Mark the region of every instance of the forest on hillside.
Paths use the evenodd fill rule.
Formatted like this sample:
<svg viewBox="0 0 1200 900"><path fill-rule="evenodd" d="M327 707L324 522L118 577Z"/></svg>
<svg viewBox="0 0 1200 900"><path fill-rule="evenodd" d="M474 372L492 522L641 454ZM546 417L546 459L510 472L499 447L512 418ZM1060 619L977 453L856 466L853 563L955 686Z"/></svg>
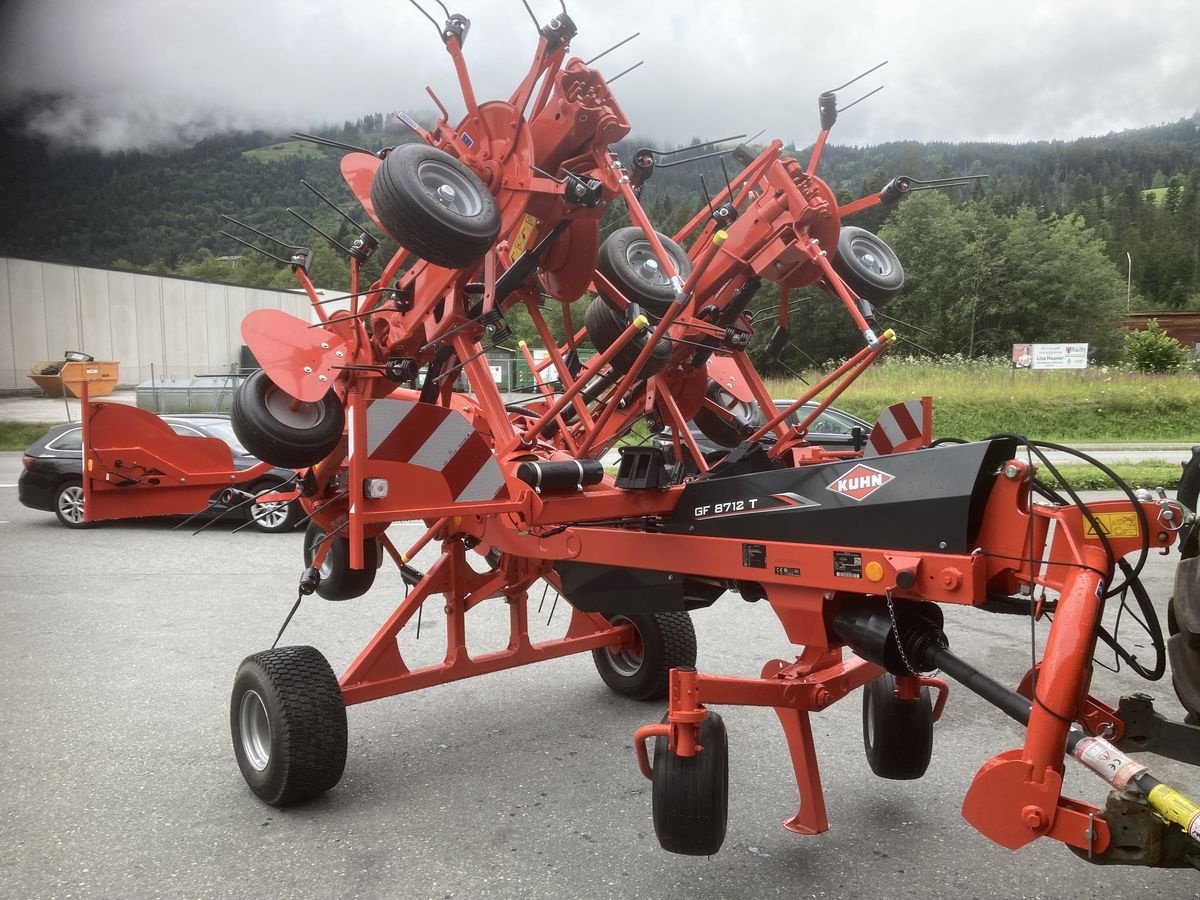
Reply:
<svg viewBox="0 0 1200 900"><path fill-rule="evenodd" d="M876 191L897 174L925 180L953 175L987 175L969 187L917 194L896 205L872 208L848 222L878 232L895 249L907 272L906 290L880 313L918 349L971 356L1004 354L1015 341L1089 341L1103 360L1120 352L1116 322L1126 309L1200 309L1200 114L1176 123L1069 141L1012 144L895 142L866 147L828 146L819 172L843 202ZM94 151L54 149L24 133L19 110L0 122L0 192L6 213L0 220L0 255L145 270L255 286L294 287L290 270L220 234L224 229L276 251L268 242L221 219L228 215L281 240L314 247L313 282L336 291L348 283L343 255L288 211L298 213L346 245L357 231L302 183L303 179L365 225L368 220L340 179L340 151L263 132L229 132L174 152L128 152L106 155ZM642 199L658 230L673 235L736 170L736 164L714 159L656 171ZM791 344L779 365L799 366L852 352L859 338L825 296L816 291L793 293ZM374 112L323 133L342 142L373 149L410 139L408 131ZM621 204L612 205L603 227L615 228L628 219ZM768 288L755 301L764 318L779 296ZM627 163L641 143L635 136L615 148ZM366 273L377 273L386 253L380 252ZM805 161L811 148L788 148Z"/></svg>

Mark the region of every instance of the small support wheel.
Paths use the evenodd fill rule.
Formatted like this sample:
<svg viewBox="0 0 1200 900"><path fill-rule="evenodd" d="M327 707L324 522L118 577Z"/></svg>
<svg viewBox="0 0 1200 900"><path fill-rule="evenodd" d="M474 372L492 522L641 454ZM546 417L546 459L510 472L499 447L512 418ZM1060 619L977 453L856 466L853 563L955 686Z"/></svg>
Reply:
<svg viewBox="0 0 1200 900"><path fill-rule="evenodd" d="M635 700L657 700L667 696L669 688L669 673L672 668L696 665L697 646L694 626L688 612L667 612L663 613L618 615L608 617L611 624L631 624L636 632L633 646L608 647L593 651L593 660L603 681L614 692Z"/></svg>
<svg viewBox="0 0 1200 900"><path fill-rule="evenodd" d="M620 313L601 297L597 296L590 303L584 313L584 320L588 336L597 350L603 352L615 343L629 324ZM625 374L632 368L650 336L649 328L635 334L610 360L613 370L620 374ZM664 337L656 345L646 360L640 372L641 377L648 378L662 370L669 361L672 353L671 343Z"/></svg>
<svg viewBox="0 0 1200 900"><path fill-rule="evenodd" d="M674 287L666 276L641 228L632 226L616 230L600 245L595 268L631 301L637 303L657 317L664 315L675 300ZM686 281L693 268L686 251L666 235L655 232L682 281Z"/></svg>
<svg viewBox="0 0 1200 900"><path fill-rule="evenodd" d="M863 686L863 727L864 745L869 766L877 776L895 780L911 780L920 778L925 774L931 759L933 736L933 712L929 687L922 686L918 700L906 700L896 696L896 678L888 672Z"/></svg>
<svg viewBox="0 0 1200 900"><path fill-rule="evenodd" d="M376 172L371 185L371 201L379 221L393 239L420 257L436 265L451 268L463 268L477 263L495 243L501 227L501 218L494 198L486 186L470 168L443 150L420 143L409 143L397 147L390 152Z"/></svg>
<svg viewBox="0 0 1200 900"><path fill-rule="evenodd" d="M726 410L725 416L704 405L694 413L692 421L705 437L722 447L733 448L739 445L755 428L756 424L764 421L757 417L757 408L754 404L741 401L725 390L719 382L709 379L706 391L706 398Z"/></svg>
<svg viewBox="0 0 1200 900"><path fill-rule="evenodd" d="M272 649L247 657L242 663L235 678L230 707L230 725L237 763L249 787L263 801L275 807L310 800L335 787L343 772L347 754L347 725L345 707L338 681L324 656L313 647L297 646Z"/></svg>
<svg viewBox="0 0 1200 900"><path fill-rule="evenodd" d="M687 855L702 856L715 854L722 845L726 834L728 815L728 742L726 729L720 716L711 709L699 727L700 752L691 757L678 756L669 749L667 738L656 738L653 765L652 798L654 828L660 844L668 852Z"/></svg>
<svg viewBox="0 0 1200 900"><path fill-rule="evenodd" d="M837 252L831 261L834 269L852 290L875 305L882 306L900 292L904 284L904 271L898 258L888 245L875 234L855 226L842 226L839 235Z"/></svg>
<svg viewBox="0 0 1200 900"><path fill-rule="evenodd" d="M345 410L336 392L330 389L319 402L299 402L274 384L263 370L257 370L235 392L231 412L231 423L237 437L250 454L275 466L294 469L308 467L324 459L339 444L345 424Z"/></svg>
<svg viewBox="0 0 1200 900"><path fill-rule="evenodd" d="M54 503L54 511L60 523L69 528L77 529L87 527L89 523L85 520L85 510L84 489L79 479L72 479L62 483L56 493Z"/></svg>
<svg viewBox="0 0 1200 900"><path fill-rule="evenodd" d="M329 539L330 548L319 570L321 578L316 593L328 601L342 601L356 598L368 592L374 582L380 561L380 548L377 539L367 539L364 544L364 569L354 569L350 567L350 551L348 539L338 536ZM305 567L311 566L320 545L325 539L326 531L314 522L310 521L305 533L304 548Z"/></svg>

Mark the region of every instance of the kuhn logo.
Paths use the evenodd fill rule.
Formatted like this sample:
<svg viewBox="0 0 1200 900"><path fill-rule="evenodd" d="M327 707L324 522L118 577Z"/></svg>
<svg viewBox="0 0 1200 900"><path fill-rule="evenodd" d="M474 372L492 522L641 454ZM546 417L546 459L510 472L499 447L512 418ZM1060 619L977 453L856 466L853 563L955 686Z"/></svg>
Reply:
<svg viewBox="0 0 1200 900"><path fill-rule="evenodd" d="M877 490L894 479L892 475L865 465L859 464L847 473L828 485L826 489L861 502Z"/></svg>

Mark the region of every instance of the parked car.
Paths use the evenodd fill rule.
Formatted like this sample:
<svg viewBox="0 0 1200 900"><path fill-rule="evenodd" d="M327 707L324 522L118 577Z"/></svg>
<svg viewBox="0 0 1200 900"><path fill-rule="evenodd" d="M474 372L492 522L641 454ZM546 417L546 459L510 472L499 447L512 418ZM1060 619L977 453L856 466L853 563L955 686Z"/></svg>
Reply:
<svg viewBox="0 0 1200 900"><path fill-rule="evenodd" d="M855 450L863 448L873 426L863 420L835 407L828 407L817 418L810 427L806 438L809 443L831 450ZM706 460L711 462L728 452L729 448L716 443L704 434L693 422L689 422L689 430ZM655 445L663 449L668 463L674 463L672 431L667 429L655 437ZM784 420L790 426L799 424L819 404L810 402ZM789 407L795 401L785 400L774 400L776 408L781 411ZM753 423L760 426L764 421L760 409L755 405Z"/></svg>
<svg viewBox="0 0 1200 900"><path fill-rule="evenodd" d="M63 525L74 528L84 527L84 493L82 483L82 428L78 422L53 427L24 451L22 472L18 481L19 501L28 508L54 512ZM260 463L238 442L228 417L219 415L168 415L160 417L178 434L186 436L217 437L230 447L234 469L241 471ZM304 514L297 501L244 505L236 512L244 519L252 519L254 528L266 532L290 531ZM232 487L255 494L274 490L295 476L291 470L274 468L250 482L234 483ZM225 507L215 504L212 511L218 512Z"/></svg>

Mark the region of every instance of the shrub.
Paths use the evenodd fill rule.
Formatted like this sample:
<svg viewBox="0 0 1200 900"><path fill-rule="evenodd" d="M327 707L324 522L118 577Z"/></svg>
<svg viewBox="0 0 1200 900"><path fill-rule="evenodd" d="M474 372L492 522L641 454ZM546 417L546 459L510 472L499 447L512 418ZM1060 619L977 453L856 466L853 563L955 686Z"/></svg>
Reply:
<svg viewBox="0 0 1200 900"><path fill-rule="evenodd" d="M1178 341L1163 332L1155 319L1150 319L1145 330L1129 332L1125 337L1125 357L1135 370L1145 373L1162 373L1175 371L1185 366L1190 356L1189 351Z"/></svg>

